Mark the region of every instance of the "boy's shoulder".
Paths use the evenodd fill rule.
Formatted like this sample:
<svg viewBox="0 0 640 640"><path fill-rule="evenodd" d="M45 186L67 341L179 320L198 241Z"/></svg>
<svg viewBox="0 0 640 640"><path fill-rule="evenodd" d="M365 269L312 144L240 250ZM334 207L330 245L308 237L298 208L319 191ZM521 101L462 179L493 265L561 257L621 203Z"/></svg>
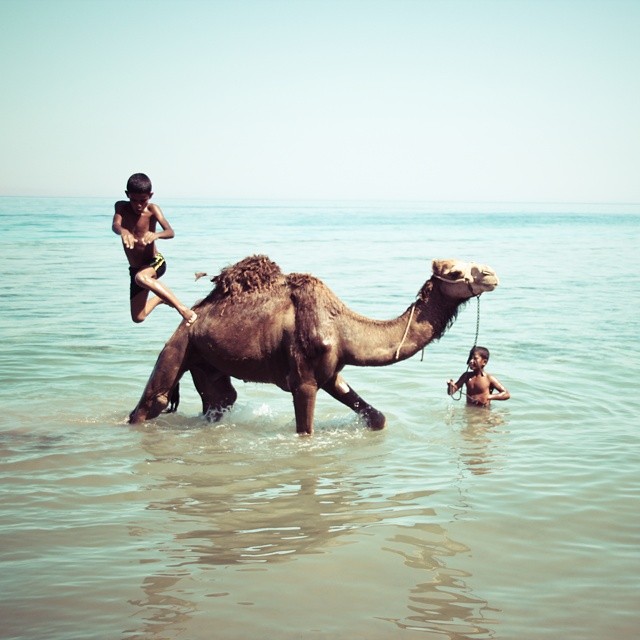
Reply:
<svg viewBox="0 0 640 640"><path fill-rule="evenodd" d="M129 215L137 217L140 214L136 214L132 208L130 202L126 200L123 200L115 202L114 207L116 213L123 215ZM162 215L162 212L159 206L153 203L149 203L146 208L143 214L154 215L152 216Z"/></svg>
<svg viewBox="0 0 640 640"><path fill-rule="evenodd" d="M132 210L129 202L125 200L115 201L114 208L116 212L121 214L132 213Z"/></svg>

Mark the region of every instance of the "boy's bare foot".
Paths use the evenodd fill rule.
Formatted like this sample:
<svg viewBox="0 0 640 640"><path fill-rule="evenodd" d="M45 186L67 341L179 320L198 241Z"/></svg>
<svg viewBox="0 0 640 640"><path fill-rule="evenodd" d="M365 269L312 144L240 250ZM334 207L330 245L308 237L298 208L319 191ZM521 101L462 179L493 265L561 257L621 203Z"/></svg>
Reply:
<svg viewBox="0 0 640 640"><path fill-rule="evenodd" d="M185 318L186 322L186 326L189 327L193 325L196 321L198 317L196 313L192 311L191 315L189 318Z"/></svg>

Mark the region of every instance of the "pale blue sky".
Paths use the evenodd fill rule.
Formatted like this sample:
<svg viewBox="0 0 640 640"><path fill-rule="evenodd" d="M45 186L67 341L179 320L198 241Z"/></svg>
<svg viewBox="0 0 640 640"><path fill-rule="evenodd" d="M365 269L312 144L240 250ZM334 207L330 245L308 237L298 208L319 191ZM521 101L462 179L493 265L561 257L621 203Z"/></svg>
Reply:
<svg viewBox="0 0 640 640"><path fill-rule="evenodd" d="M169 197L422 200L440 201L640 202L640 0L433 1L429 0L178 0L0 0L0 195L121 196L128 175L141 170L152 177L157 200Z"/></svg>

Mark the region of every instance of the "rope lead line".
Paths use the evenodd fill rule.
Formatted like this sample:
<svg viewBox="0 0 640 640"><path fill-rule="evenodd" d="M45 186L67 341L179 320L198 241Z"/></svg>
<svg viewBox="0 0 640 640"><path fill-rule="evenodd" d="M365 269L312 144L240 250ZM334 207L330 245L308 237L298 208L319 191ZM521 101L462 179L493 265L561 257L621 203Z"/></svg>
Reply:
<svg viewBox="0 0 640 640"><path fill-rule="evenodd" d="M395 356L395 360L398 360L400 351L404 343L408 333L411 322L413 318L416 303L414 302L411 306L411 310L409 318L401 341L396 351ZM476 330L474 342L473 347L477 346L477 342L479 334L480 316L480 293L476 296L477 304L477 311ZM424 355L424 346L422 351L422 355L421 362Z"/></svg>
<svg viewBox="0 0 640 640"><path fill-rule="evenodd" d="M475 337L472 349L476 347L478 339L479 334L480 316L480 294L476 295L477 303L477 311L476 330ZM460 400L463 394L467 395L463 392L462 387L458 391L458 397L456 397L453 394L450 396L453 400L458 401ZM469 365L467 363L467 370L469 369Z"/></svg>
<svg viewBox="0 0 640 640"><path fill-rule="evenodd" d="M477 346L478 336L479 336L480 316L480 294L476 297L477 301L477 313L476 330L475 337L473 345L473 347Z"/></svg>

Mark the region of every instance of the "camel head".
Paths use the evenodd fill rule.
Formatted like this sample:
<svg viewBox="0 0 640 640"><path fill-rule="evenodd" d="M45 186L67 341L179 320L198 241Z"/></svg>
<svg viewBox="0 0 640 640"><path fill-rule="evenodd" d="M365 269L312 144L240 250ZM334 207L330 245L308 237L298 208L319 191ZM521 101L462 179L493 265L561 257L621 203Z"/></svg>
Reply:
<svg viewBox="0 0 640 640"><path fill-rule="evenodd" d="M493 269L487 266L471 262L466 262L453 259L445 259L443 260L434 260L432 264L433 276L438 282L442 291L446 296L457 299L464 300L495 289L499 283L498 277Z"/></svg>

